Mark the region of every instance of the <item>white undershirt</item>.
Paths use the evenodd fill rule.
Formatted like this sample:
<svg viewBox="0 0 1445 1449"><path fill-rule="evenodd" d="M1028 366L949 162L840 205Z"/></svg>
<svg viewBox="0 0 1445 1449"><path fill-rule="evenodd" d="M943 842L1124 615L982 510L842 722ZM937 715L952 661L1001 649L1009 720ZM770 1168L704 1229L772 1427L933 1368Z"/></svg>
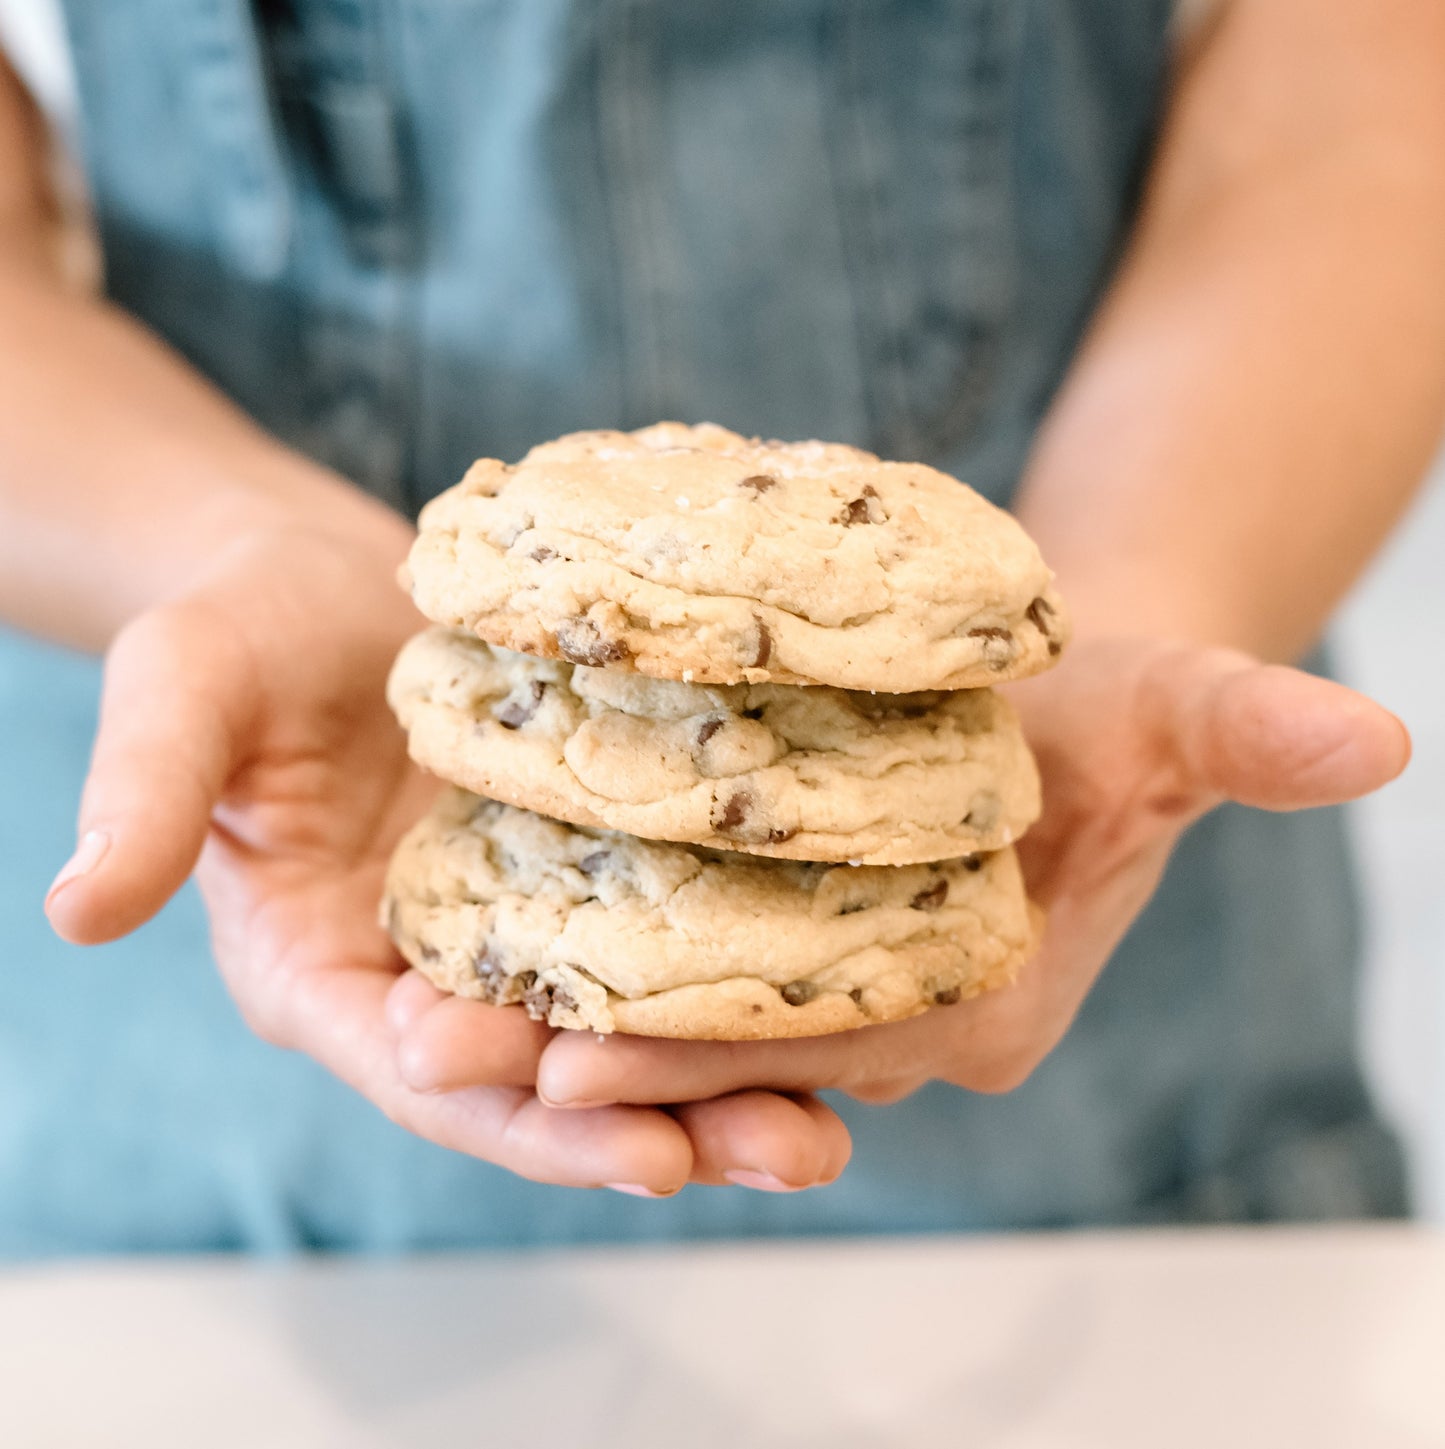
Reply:
<svg viewBox="0 0 1445 1449"><path fill-rule="evenodd" d="M76 135L76 91L59 0L0 0L0 47L56 131L68 141Z"/></svg>

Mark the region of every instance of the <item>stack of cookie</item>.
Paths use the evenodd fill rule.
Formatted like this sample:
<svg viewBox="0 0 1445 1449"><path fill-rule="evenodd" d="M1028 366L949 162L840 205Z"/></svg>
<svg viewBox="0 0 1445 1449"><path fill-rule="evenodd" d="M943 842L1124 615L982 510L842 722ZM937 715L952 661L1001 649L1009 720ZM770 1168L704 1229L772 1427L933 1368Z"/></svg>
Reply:
<svg viewBox="0 0 1445 1449"><path fill-rule="evenodd" d="M441 988L492 1003L518 1002L553 1026L689 1038L740 1039L810 1035L903 1018L1009 981L1032 950L1038 928L1010 845L1039 814L1039 779L1010 705L985 686L1047 668L1066 641L1066 622L1048 570L1018 523L956 481L924 466L887 463L851 447L750 441L718 427L663 424L634 433L582 433L539 447L513 468L487 459L427 508L405 572L415 602L435 624L402 650L388 690L414 759L454 785L396 850L383 915L403 956Z"/></svg>

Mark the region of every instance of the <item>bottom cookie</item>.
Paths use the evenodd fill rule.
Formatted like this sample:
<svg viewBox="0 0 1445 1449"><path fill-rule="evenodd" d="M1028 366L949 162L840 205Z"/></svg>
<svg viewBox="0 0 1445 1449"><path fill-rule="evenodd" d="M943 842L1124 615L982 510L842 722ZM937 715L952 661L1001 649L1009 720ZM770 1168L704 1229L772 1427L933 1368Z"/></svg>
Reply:
<svg viewBox="0 0 1445 1449"><path fill-rule="evenodd" d="M766 859L573 826L451 789L402 841L391 862L381 915L403 956L441 989L494 1004L521 1003L533 1017L557 1027L689 1039L739 1040L819 1035L908 1017L1009 983L1037 944L1039 914L1028 902L1012 850L925 865L861 867Z"/></svg>

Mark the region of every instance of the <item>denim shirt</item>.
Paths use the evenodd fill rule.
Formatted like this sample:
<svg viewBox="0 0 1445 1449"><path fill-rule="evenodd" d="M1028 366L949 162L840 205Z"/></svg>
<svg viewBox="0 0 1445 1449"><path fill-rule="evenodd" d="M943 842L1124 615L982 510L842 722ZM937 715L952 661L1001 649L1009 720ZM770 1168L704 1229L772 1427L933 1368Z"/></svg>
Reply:
<svg viewBox="0 0 1445 1449"><path fill-rule="evenodd" d="M483 453L510 458L561 430L707 417L752 434L835 439L944 466L1004 503L1129 225L1168 77L1170 7L1161 0L225 0L66 0L107 290L278 435L403 509L414 509ZM534 1185L410 1138L308 1063L249 1039L207 961L203 917L190 891L132 940L83 954L48 937L38 910L47 874L64 856L94 710L94 666L11 638L0 650L0 903L11 950L0 984L0 1253L146 1248L397 1247L1363 1214L1400 1211L1403 1187L1394 1143L1373 1116L1353 1058L1354 906L1338 813L1286 817L1226 808L1194 828L1064 1044L1021 1090L992 1100L935 1085L893 1108L840 1104L856 1139L855 1161L836 1187L784 1198L698 1187L660 1204Z"/></svg>

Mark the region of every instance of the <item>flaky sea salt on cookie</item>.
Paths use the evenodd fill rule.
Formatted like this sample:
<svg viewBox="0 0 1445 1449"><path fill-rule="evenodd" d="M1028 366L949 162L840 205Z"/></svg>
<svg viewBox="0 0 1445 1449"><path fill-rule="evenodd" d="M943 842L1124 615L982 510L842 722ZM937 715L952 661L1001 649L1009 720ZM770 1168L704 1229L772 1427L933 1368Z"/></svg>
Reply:
<svg viewBox="0 0 1445 1449"><path fill-rule="evenodd" d="M665 423L633 433L583 432L535 448L515 467L485 459L425 509L404 576L418 606L427 617L502 646L546 657L690 682L817 684L894 693L983 687L1044 670L1068 640L1065 611L1037 548L1014 519L951 477L923 465L884 462L850 446L750 441L717 426Z"/></svg>
<svg viewBox="0 0 1445 1449"><path fill-rule="evenodd" d="M815 1035L904 1018L1008 983L1035 946L1036 925L1012 850L927 866L857 867L762 859L575 827L451 790L400 844L389 870L382 916L405 959L442 989L495 1004L522 1002L533 1016L559 1027L682 1038L736 1040Z"/></svg>
<svg viewBox="0 0 1445 1449"><path fill-rule="evenodd" d="M690 685L516 653L438 626L408 642L392 671L387 696L408 734L411 757L438 776L481 794L573 823L624 831L643 837L795 859L905 864L991 851L1013 842L1038 817L1039 777L1011 706L998 695L984 690L898 695L769 684Z"/></svg>

